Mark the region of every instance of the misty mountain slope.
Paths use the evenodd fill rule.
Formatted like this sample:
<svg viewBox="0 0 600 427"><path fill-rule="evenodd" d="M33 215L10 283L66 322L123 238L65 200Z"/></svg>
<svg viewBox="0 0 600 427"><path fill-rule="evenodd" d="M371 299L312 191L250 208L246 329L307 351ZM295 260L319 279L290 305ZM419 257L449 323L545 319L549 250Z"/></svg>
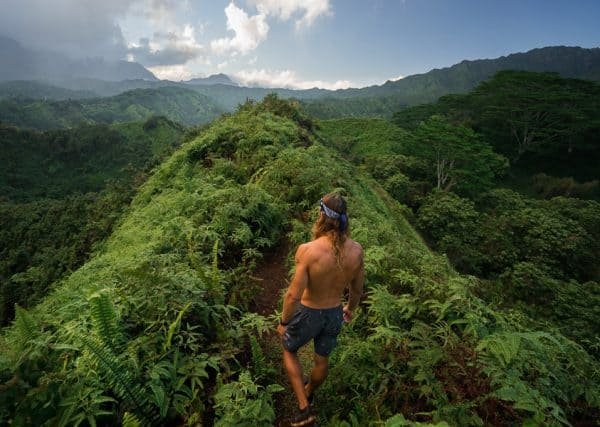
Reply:
<svg viewBox="0 0 600 427"><path fill-rule="evenodd" d="M316 398L320 421L366 423L373 420L437 422L444 420L451 424L514 423L534 419L541 423L557 423L599 405L597 365L582 349L555 332L530 330L525 319L493 310L473 294L477 280L455 273L444 258L431 253L403 216L405 211L368 175L316 140L313 122L291 103L269 96L261 104L247 103L233 115L219 118L166 160L140 189L127 215L91 260L55 287L55 291L29 312L18 308L15 324L0 336L0 379L7 384L0 421L70 422L83 414L100 423L117 424L133 416L142 422L272 426L274 394L290 391L279 370L280 350L268 345L267 333L275 328L276 320L247 312L260 282L252 274L262 255L286 239L293 247L309 238L321 195L335 188L347 196L352 236L364 246L368 297L353 323L343 328L328 379ZM34 395L28 391L42 384L46 386ZM53 403L40 408L39 400Z"/></svg>
<svg viewBox="0 0 600 427"><path fill-rule="evenodd" d="M97 93L86 90L73 90L38 81L24 80L16 80L12 81L0 82L0 99L9 98L34 99L51 100L58 100L79 99L92 98L99 97Z"/></svg>
<svg viewBox="0 0 600 427"><path fill-rule="evenodd" d="M223 74L182 82L161 81L133 75L122 81L110 81L87 74L80 77L64 78L44 76L43 80L49 81L52 85L76 91L92 92L102 96L112 96L135 89L156 89L168 86L192 89L209 97L222 111L233 111L239 104L248 100L260 100L269 93L276 93L283 98L294 98L302 100L307 111L314 116L325 119L349 116L361 117L368 116L389 117L395 112L408 106L434 101L446 94L467 92L479 83L489 78L499 71L509 69L542 72L556 72L565 77L595 80L600 80L600 48L586 49L575 47L548 47L492 59L465 61L447 68L435 69L423 74L413 75L397 81L389 81L382 85L356 89L348 89L332 91L323 89L296 90L276 88L242 87L235 85L229 77ZM30 96L39 99L43 95L35 96L34 90L23 90L17 95Z"/></svg>
<svg viewBox="0 0 600 427"><path fill-rule="evenodd" d="M177 87L163 87L156 89L136 89L112 97L76 100L52 101L17 99L8 99L0 100L0 122L20 127L42 130L71 128L83 124L91 124L125 122L145 120L154 115L162 115L176 122L186 125L194 125L206 123L221 114L222 110L216 106L212 100L205 96L189 89Z"/></svg>
<svg viewBox="0 0 600 427"><path fill-rule="evenodd" d="M139 63L123 61L111 61L100 58L72 59L59 53L42 51L40 52L28 49L22 46L14 40L0 35L0 81L15 80L40 80L44 81L79 78L83 77L111 81L118 81L130 79L137 79L156 80L156 77Z"/></svg>

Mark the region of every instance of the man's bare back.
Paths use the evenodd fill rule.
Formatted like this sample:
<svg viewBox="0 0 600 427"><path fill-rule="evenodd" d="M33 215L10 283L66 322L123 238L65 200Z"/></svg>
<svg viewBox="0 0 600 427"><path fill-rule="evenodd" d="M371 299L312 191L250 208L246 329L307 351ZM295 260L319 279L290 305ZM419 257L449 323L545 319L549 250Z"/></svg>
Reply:
<svg viewBox="0 0 600 427"><path fill-rule="evenodd" d="M300 263L307 271L308 281L301 298L301 304L313 308L330 308L340 305L341 297L345 288L352 284L354 278L358 278L362 263L362 247L354 241L348 238L344 243L339 266L337 262L330 240L326 235L299 246L296 256L297 268Z"/></svg>

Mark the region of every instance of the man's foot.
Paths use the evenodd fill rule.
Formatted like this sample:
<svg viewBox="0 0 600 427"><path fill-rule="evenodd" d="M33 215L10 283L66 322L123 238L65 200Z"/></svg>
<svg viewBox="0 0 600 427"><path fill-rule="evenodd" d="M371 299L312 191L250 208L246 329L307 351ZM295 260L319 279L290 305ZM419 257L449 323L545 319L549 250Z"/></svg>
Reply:
<svg viewBox="0 0 600 427"><path fill-rule="evenodd" d="M312 409L310 404L304 409L299 411L299 413L291 420L290 425L294 427L308 426L313 424L316 420L316 416L313 414Z"/></svg>

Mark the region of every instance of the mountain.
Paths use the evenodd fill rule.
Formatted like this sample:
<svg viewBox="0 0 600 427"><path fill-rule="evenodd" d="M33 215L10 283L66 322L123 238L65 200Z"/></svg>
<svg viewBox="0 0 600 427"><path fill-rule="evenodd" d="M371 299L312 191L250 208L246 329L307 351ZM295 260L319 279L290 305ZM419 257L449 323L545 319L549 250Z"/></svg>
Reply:
<svg viewBox="0 0 600 427"><path fill-rule="evenodd" d="M237 86L239 85L235 82L228 76L222 73L215 74L204 78L196 78L183 82L191 85L210 85L221 84L226 85Z"/></svg>
<svg viewBox="0 0 600 427"><path fill-rule="evenodd" d="M583 48L558 46L534 49L524 53L518 53L494 59L486 59L470 61L466 60L447 68L435 69L423 74L412 75L398 81L389 81L382 85L356 89L347 89L330 92L325 98L306 103L307 109L313 114L322 118L349 116L388 115L405 107L435 101L441 96L452 93L466 93L480 83L502 70L516 70L540 72L556 72L565 77L593 80L600 80L600 48L587 49Z"/></svg>
<svg viewBox="0 0 600 427"><path fill-rule="evenodd" d="M75 99L81 99L98 97L97 93L87 90L74 90L49 84L44 82L26 80L28 81L17 80L15 81L8 81L0 82L0 99L9 98L42 99L60 100Z"/></svg>
<svg viewBox="0 0 600 427"><path fill-rule="evenodd" d="M259 101L270 93L276 93L283 98L295 98L302 101L307 111L318 118L331 118L347 116L372 116L389 117L395 112L409 106L435 101L441 96L452 93L466 93L478 84L502 70L519 70L541 72L556 72L565 77L594 80L600 80L600 48L589 49L559 46L534 49L528 52L512 54L504 57L461 62L450 67L432 70L427 73L409 76L397 81L389 81L382 85L356 89L346 89L333 91L322 89L294 90L278 88L251 88L238 86L226 74L219 74L199 79L193 79L186 82L173 82L166 80L158 80L141 72L141 76L135 77L131 74L115 71L121 67L142 67L138 64L120 62L111 75L127 75L128 80L119 81L115 78L106 78L101 76L107 69L100 60L87 60L79 64L77 76L72 73L70 77L56 72L47 74L43 80L50 80L52 85L78 92L94 93L100 96L112 96L135 89L156 89L169 86L191 89L205 96L215 105L225 111L231 111L248 99ZM6 80L10 70L21 67L27 69L27 64L16 65L24 58L17 53L23 51L14 40L0 38L0 50L5 52L2 61L12 61L12 65L0 70L0 80ZM22 89L20 93L24 97L36 91ZM38 78L23 76L15 77L13 72L12 78L21 80ZM65 95L57 92L57 99L65 99ZM82 97L77 94L72 99Z"/></svg>
<svg viewBox="0 0 600 427"><path fill-rule="evenodd" d="M73 59L61 54L45 51L36 51L25 48L16 41L9 38L0 36L0 81L15 80L35 80L48 81L81 78L90 78L111 81L118 81L132 79L156 80L156 77L139 63L123 61L112 61L99 58Z"/></svg>
<svg viewBox="0 0 600 427"><path fill-rule="evenodd" d="M122 122L145 120L154 115L162 115L176 122L186 125L194 125L206 123L215 118L224 112L210 98L193 90L180 87L163 87L155 89L135 89L111 97L75 100L52 101L19 99L0 99L0 122L20 127L40 130L72 128L82 124L106 124Z"/></svg>

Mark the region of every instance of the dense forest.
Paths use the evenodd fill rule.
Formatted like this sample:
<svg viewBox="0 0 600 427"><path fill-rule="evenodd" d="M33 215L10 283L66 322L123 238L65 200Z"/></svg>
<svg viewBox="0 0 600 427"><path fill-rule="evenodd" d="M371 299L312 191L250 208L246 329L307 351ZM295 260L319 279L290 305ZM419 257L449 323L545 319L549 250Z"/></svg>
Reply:
<svg viewBox="0 0 600 427"><path fill-rule="evenodd" d="M184 128L162 117L154 117L144 122L113 125L84 126L80 128L43 132L27 131L9 127L0 127L2 146L0 161L4 166L0 172L0 283L0 326L14 319L15 304L25 307L32 306L47 294L52 284L87 261L94 248L110 235L113 226L128 205L137 188L147 177L151 170L179 146Z"/></svg>
<svg viewBox="0 0 600 427"><path fill-rule="evenodd" d="M58 223L52 255L65 246L64 254L38 265L20 254L30 249L15 245L13 265L30 266L26 273L2 272L17 303L3 318L15 320L0 336L0 424L31 425L274 425L289 402L286 381L280 368L280 346L273 333L280 309L259 315L256 305L266 280L261 275L277 253L289 268L295 246L309 239L320 196L335 189L348 199L352 236L365 247L366 295L356 320L345 326L331 360L331 375L316 396L320 424L334 426L375 425L590 425L600 416L600 362L597 326L600 322L598 176L593 164L598 155L598 85L546 74L505 71L470 92L396 113L393 120L352 118L324 121L313 119L296 103L270 95L260 102L249 101L206 126L188 130L181 146L182 129L166 120L39 133L3 127L11 142L6 161L15 162L21 147L65 147L63 152L42 148L37 155L50 166L42 172L31 164L30 181L6 174L2 185L24 199L6 201L7 230L24 233L41 248L48 244L41 236ZM89 201L73 185L72 155L77 155L81 184L118 175L128 191L95 188ZM69 211L39 197L64 185L63 200L78 199ZM145 155L132 168L147 173L134 181L135 172L119 171L142 151ZM41 288L20 285L38 277L44 275ZM45 266L61 261L55 273L46 277ZM41 222L32 216L37 212L55 212ZM103 143L94 138L99 130L112 136ZM91 233L95 244L75 249ZM2 247L20 238L6 232ZM86 153L99 157L99 164L85 161ZM110 154L103 144L119 147L121 152ZM14 203L25 213L9 215ZM156 141L144 150L143 140Z"/></svg>
<svg viewBox="0 0 600 427"><path fill-rule="evenodd" d="M0 100L0 122L19 127L40 130L73 128L85 124L107 124L146 120L156 115L167 116L170 120L187 125L195 125L207 123L223 112L211 99L195 91L177 87L163 87L155 89L135 89L111 97L84 99L51 100L10 97Z"/></svg>

